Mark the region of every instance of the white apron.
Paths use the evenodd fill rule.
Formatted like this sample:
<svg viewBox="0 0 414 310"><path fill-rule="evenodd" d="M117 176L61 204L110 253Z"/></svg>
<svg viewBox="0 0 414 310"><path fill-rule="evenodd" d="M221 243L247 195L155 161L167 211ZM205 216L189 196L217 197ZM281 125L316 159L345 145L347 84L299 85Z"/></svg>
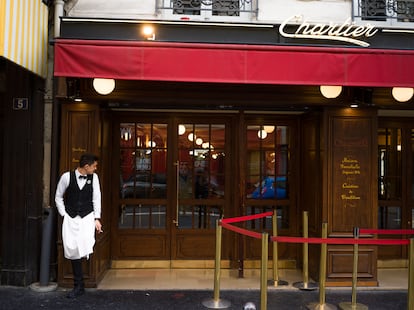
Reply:
<svg viewBox="0 0 414 310"><path fill-rule="evenodd" d="M65 258L73 260L75 259L79 259L83 257L89 258L89 255L93 253L93 247L95 243L95 224L94 213L92 212L83 218L79 216L72 218L68 215L64 215L62 226L62 238Z"/></svg>

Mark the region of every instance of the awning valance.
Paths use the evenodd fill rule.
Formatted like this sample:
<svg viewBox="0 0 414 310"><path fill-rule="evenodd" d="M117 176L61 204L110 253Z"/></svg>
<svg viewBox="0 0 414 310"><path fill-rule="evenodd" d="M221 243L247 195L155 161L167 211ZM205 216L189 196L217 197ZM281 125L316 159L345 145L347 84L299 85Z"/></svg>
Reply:
<svg viewBox="0 0 414 310"><path fill-rule="evenodd" d="M238 45L228 44L212 44L118 41L78 40L58 39L55 44L55 63L54 72L55 76L90 78L95 77L134 80L146 80L200 82L235 83L305 85L330 85L384 87L414 87L414 51L400 50L386 50L354 48Z"/></svg>

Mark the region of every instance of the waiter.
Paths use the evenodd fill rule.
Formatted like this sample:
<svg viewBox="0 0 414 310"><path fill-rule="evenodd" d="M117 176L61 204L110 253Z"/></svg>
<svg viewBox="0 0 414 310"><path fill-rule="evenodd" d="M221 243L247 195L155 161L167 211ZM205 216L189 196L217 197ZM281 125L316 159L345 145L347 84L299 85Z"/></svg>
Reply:
<svg viewBox="0 0 414 310"><path fill-rule="evenodd" d="M84 286L82 266L82 258L89 259L89 255L93 253L93 247L95 243L95 229L98 233L102 233L102 226L100 221L101 215L101 195L100 184L98 176L95 172L98 165L98 157L92 154L83 154L79 160L79 166L73 171L67 171L61 176L57 186L55 197L55 201L58 212L63 217L62 230L62 238L65 258L71 260L74 282L74 288L67 295L68 298L75 298L85 293Z"/></svg>

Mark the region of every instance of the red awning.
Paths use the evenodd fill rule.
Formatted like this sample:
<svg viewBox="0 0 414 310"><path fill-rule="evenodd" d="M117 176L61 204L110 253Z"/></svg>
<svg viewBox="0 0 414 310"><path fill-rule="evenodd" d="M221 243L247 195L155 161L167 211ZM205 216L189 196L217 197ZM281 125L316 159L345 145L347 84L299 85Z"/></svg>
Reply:
<svg viewBox="0 0 414 310"><path fill-rule="evenodd" d="M352 48L277 46L222 44L175 43L155 42L79 40L58 39L55 45L55 57L54 72L55 76L90 78L98 77L119 79L200 82L237 83L301 85L332 85L355 86L388 87L396 86L403 87L414 87L414 51Z"/></svg>

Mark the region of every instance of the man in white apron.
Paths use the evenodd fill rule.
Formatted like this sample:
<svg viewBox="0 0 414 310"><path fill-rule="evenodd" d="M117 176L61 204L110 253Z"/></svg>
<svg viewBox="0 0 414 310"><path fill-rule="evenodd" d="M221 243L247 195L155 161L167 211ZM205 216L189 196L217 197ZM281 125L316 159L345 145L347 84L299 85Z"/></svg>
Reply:
<svg viewBox="0 0 414 310"><path fill-rule="evenodd" d="M55 197L55 201L58 212L63 217L62 230L62 238L65 258L71 260L74 282L74 289L68 293L67 298L75 298L85 293L84 286L82 266L82 257L89 258L89 255L93 253L93 247L95 243L95 229L98 233L102 233L102 226L100 221L101 213L101 196L100 185L98 176L95 172L98 164L98 157L91 154L83 154L80 158L79 163L79 167L72 171L65 172L61 177L58 183Z"/></svg>

